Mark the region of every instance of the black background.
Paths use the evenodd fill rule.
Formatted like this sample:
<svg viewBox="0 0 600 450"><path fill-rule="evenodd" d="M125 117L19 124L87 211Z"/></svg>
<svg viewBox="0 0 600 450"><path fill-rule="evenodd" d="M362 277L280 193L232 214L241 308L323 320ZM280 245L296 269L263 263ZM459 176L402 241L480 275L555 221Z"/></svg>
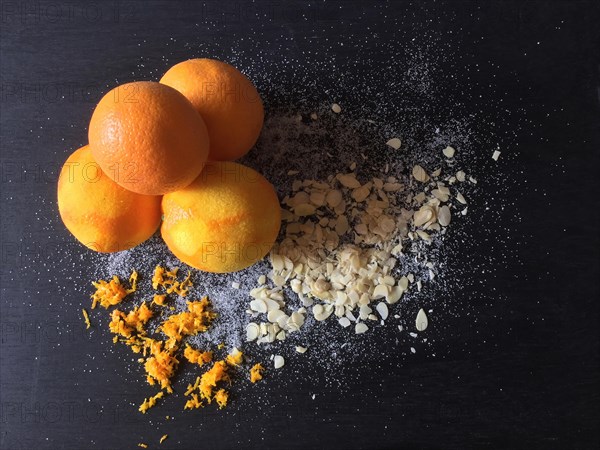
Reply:
<svg viewBox="0 0 600 450"><path fill-rule="evenodd" d="M220 448L598 448L599 439L599 217L598 185L600 122L598 89L600 16L597 2L520 1L458 2L301 2L233 3L96 1L89 9L76 2L2 1L1 56L2 257L1 304L2 332L0 382L2 411L0 449L103 449L134 448L141 441L157 449L160 435L170 434L162 449ZM368 354L345 377L339 368L343 386L328 385L326 370L288 383L282 374L223 412L207 409L184 415L174 403L141 417L130 402L149 394L117 359L103 352L107 339L73 338L54 332L66 322L80 323L79 307L65 308L58 321L48 303L81 304L82 293L56 287L60 249L42 250L55 233L67 242L69 236L56 220L53 179L30 172L62 162L69 152L85 143L85 129L96 100L117 82L157 77L175 61L198 55L193 43L204 42L215 57L227 60L230 53L261 51L259 71L280 70L282 58L294 64L331 61L330 70L350 79L353 72L371 69L386 58L386 48L405 45L419 29L452 40L465 68L450 65L457 84L467 83L478 108L508 112L498 124L498 136L511 135L514 146L507 171L512 179L527 179L504 193L515 197L512 211L520 211L506 245L513 245L519 262L503 259L485 285L472 288L502 294L473 310L473 315L449 317L446 323L456 331L436 338L435 351L411 356L395 354L380 359ZM344 94L334 77L320 77L326 65L316 64L312 84L299 87L297 96L330 103L331 93ZM301 100L276 94L278 81L291 77L286 71L270 74L270 88L261 89L268 104ZM384 90L392 75L380 77L375 89ZM477 296L462 289L459 301L470 302ZM473 246L482 255L495 247ZM82 359L81 354L98 355L96 360ZM62 282L63 287L80 282L74 279Z"/></svg>

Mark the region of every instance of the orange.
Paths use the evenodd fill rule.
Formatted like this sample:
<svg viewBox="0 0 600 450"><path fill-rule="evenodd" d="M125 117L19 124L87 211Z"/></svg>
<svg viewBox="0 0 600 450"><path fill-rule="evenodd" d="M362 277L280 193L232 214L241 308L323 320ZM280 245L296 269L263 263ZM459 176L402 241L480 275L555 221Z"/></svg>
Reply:
<svg viewBox="0 0 600 450"><path fill-rule="evenodd" d="M234 67L226 63L211 59L192 59L175 65L166 72L160 82L176 89L186 96L204 119L210 139L210 160L229 161L238 159L249 151L257 141L264 121L263 103L255 87L250 80Z"/></svg>
<svg viewBox="0 0 600 450"><path fill-rule="evenodd" d="M61 171L58 182L58 206L61 218L69 231L83 244L89 248L101 252L114 252L129 249L148 239L158 228L161 218L161 197L141 195L124 189L111 180L100 168L93 158L89 146L84 146L69 156Z"/></svg>
<svg viewBox="0 0 600 450"><path fill-rule="evenodd" d="M161 234L169 249L183 262L198 269L209 272L222 273L238 271L250 266L265 256L272 246L279 232L281 217L279 202L273 186L255 170L234 162L209 162L202 173L192 184L181 190L164 195L162 203L163 215Z"/></svg>
<svg viewBox="0 0 600 450"><path fill-rule="evenodd" d="M114 181L123 187L137 193L151 195L159 195L179 189L191 183L201 172L208 157L209 145L207 131L203 120L186 98L174 89L156 82L134 82L119 86L105 95L94 110L89 127L89 144L94 157L104 172Z"/></svg>

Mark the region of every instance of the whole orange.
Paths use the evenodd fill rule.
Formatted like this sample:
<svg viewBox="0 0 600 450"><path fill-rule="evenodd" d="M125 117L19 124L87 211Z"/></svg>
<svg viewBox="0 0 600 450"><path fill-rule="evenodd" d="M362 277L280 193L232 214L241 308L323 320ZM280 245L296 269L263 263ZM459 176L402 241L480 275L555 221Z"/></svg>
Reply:
<svg viewBox="0 0 600 450"><path fill-rule="evenodd" d="M171 251L186 264L205 271L219 273L239 271L253 264L264 257L269 251L278 235L281 219L281 212L279 202L273 186L261 175L251 168L232 162L209 162L202 173L192 184L181 190L163 196L162 206L164 215L161 230L162 237Z"/></svg>
<svg viewBox="0 0 600 450"><path fill-rule="evenodd" d="M127 189L140 194L159 195L179 189L191 183L201 172L208 157L209 144L207 131L203 120L188 100L177 90L156 82L133 82L116 87L105 95L94 110L89 127L89 144L94 157L104 172L114 181Z"/></svg>
<svg viewBox="0 0 600 450"><path fill-rule="evenodd" d="M137 194L123 188L111 180L101 169L92 156L89 146L84 146L71 154L65 163L59 176L57 193L59 213L67 229L83 244L89 248L101 252L114 252L129 249L148 239L157 229L161 220L161 197Z"/></svg>
<svg viewBox="0 0 600 450"><path fill-rule="evenodd" d="M210 139L210 160L230 161L240 158L252 148L258 139L264 120L263 103L255 87L249 79L233 66L216 59L193 59L179 63L169 69L159 81L176 89L186 96L204 119Z"/></svg>

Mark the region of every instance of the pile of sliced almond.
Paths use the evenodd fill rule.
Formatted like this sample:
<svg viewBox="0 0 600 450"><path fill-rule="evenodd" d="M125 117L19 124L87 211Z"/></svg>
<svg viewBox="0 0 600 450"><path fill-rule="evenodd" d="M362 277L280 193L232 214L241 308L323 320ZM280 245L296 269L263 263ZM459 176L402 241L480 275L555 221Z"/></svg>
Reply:
<svg viewBox="0 0 600 450"><path fill-rule="evenodd" d="M420 165L415 165L411 172L412 179L406 179L404 183L394 176L376 177L362 181L356 172L356 163L351 163L349 172L332 175L326 181L296 180L292 182L292 192L284 198L282 212L284 239L273 247L270 255L271 269L267 275L274 287L268 287L265 276L259 277L259 286L251 291L251 300L248 311L252 319L263 318L263 322L250 322L247 327L247 340L262 343L284 340L288 334L299 330L304 324L306 314L311 314L318 323L334 316L343 328L353 325L356 334L367 332L369 322L384 322L389 316L388 306L397 303L416 278L414 273L399 276L398 264L402 257L406 257L412 241L431 241L436 234L443 233L450 224L454 198L462 206L467 204L464 196L453 187L457 183L464 183L467 177L463 171L443 176L441 168L429 173ZM288 314L283 289L290 288L300 299L302 307ZM424 260L424 268L430 280L435 277L433 264ZM455 149L447 147L442 154L449 158L453 157ZM419 291L424 280L416 280Z"/></svg>

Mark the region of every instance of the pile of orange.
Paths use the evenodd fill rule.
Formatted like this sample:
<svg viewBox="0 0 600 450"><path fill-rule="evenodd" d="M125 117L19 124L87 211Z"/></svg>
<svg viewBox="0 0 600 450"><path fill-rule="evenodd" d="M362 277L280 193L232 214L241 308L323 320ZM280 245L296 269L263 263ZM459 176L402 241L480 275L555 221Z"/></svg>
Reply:
<svg viewBox="0 0 600 450"><path fill-rule="evenodd" d="M89 126L89 144L75 151L64 164L58 181L58 209L67 228L83 245L100 252L113 252L129 249L148 239L161 225L161 234L171 251L185 263L199 269L212 272L228 272L240 270L263 258L267 254L278 234L281 220L279 202L273 187L264 177L254 170L232 161L246 154L256 143L263 125L264 113L262 101L253 83L232 65L210 59L193 59L175 65L165 73L160 82L142 81L120 85L106 94L95 108Z"/></svg>

